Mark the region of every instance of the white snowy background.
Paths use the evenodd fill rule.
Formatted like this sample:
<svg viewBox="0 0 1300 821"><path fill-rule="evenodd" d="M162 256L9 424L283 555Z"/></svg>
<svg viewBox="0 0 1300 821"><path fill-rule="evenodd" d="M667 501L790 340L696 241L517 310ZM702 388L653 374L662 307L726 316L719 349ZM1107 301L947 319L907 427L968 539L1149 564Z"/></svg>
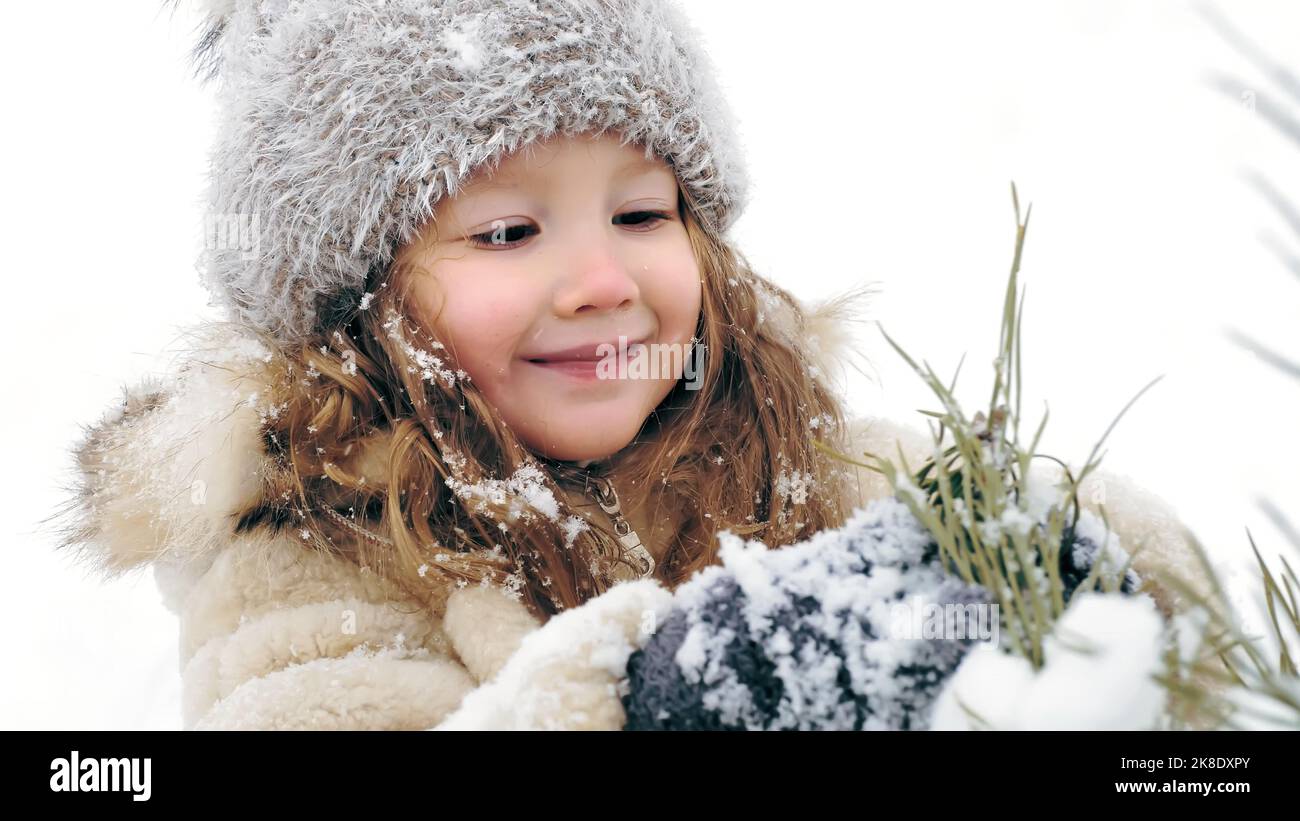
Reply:
<svg viewBox="0 0 1300 821"><path fill-rule="evenodd" d="M762 272L809 299L871 280L879 290L871 315L910 351L949 377L966 352L958 394L972 410L986 401L1014 229L1009 183L1034 207L1022 273L1026 287L1024 406L1035 421L1046 400L1052 410L1043 449L1078 465L1119 410L1147 381L1165 375L1113 432L1104 464L1164 495L1227 567L1250 569L1246 527L1269 557L1285 543L1255 504L1261 492L1300 514L1295 425L1300 385L1227 341L1223 329L1237 326L1282 352L1299 355L1300 282L1267 250L1264 234L1295 242L1285 222L1242 177L1257 170L1282 191L1300 191L1300 150L1256 113L1262 101L1283 102L1274 87L1187 2L866 2L710 0L687 5L704 33L741 124L755 190L735 239ZM156 1L105 2L16 5L0 33L6 195L2 202L8 277L5 517L3 615L9 627L0 682L0 728L179 728L176 627L147 573L105 586L72 566L40 524L60 500L79 426L93 422L127 382L166 365L159 355L187 322L211 313L193 268L201 244L201 191L212 127L210 92L191 79L185 63L196 19L188 8L171 16ZM860 334L873 382L857 377L855 409L925 424L916 411L936 403L870 324ZM1285 60L1300 33L1300 4L1237 0L1228 19L1268 52ZM1242 79L1244 95L1215 92L1206 81L1216 69Z"/></svg>

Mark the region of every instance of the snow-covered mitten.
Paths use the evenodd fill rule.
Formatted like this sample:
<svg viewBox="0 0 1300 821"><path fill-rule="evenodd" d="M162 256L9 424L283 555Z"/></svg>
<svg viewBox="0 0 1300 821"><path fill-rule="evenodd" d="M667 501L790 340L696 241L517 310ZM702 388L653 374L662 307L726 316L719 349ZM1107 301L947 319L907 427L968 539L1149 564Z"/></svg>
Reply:
<svg viewBox="0 0 1300 821"><path fill-rule="evenodd" d="M629 657L627 691L623 699L629 729L925 729L933 700L971 648L985 639L997 640L997 612L988 592L942 570L933 538L901 501L885 498L857 511L842 528L821 533L804 542L776 550L722 532L721 565L706 569L678 589L671 613L643 648ZM1101 551L1094 539L1067 529L1062 546L1060 568L1066 601L1087 577ZM943 630L916 629L939 613ZM1121 589L1132 593L1139 581L1130 571Z"/></svg>
<svg viewBox="0 0 1300 821"><path fill-rule="evenodd" d="M962 639L932 639L903 634L912 621L906 614L928 603L961 605L953 620L967 616L966 604L988 604L988 593L941 571L931 536L899 501L884 498L857 512L842 528L819 533L805 542L775 550L722 532L721 565L708 568L677 589L674 609L649 642L628 660L627 729L815 729L918 728L939 686L977 639L973 621L963 622Z"/></svg>
<svg viewBox="0 0 1300 821"><path fill-rule="evenodd" d="M968 655L937 697L929 719L934 730L1161 730L1167 693L1155 677L1163 670L1164 621L1152 597L1089 592L1074 599L1044 641L1042 667L1036 671L1027 659L985 645Z"/></svg>

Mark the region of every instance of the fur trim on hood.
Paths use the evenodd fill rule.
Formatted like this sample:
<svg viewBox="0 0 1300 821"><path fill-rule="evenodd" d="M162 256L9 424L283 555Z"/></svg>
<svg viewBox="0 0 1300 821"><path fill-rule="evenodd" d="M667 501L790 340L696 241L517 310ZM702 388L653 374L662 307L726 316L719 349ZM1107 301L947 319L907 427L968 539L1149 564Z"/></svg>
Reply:
<svg viewBox="0 0 1300 821"><path fill-rule="evenodd" d="M74 451L77 482L65 507L58 512L62 523L59 546L73 549L99 573L110 578L159 559L186 560L202 557L222 548L232 536L237 513L254 505L260 497L266 456L261 440L262 422L279 410L269 402L271 352L255 335L235 323L213 322L191 326L174 368L164 376L150 376L123 388L121 400L107 409L96 423L86 427Z"/></svg>

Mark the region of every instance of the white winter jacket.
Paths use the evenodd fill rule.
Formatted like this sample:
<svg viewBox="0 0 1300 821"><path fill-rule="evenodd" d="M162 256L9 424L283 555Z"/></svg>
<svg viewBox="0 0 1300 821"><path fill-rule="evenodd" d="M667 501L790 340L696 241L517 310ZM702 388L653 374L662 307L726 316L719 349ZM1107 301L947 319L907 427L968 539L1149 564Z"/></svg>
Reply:
<svg viewBox="0 0 1300 821"><path fill-rule="evenodd" d="M492 587L451 588L433 608L421 608L382 579L343 559L305 548L294 532L274 534L255 527L236 532L241 513L257 505L264 459L261 420L271 409L263 379L264 350L225 325L198 328L192 354L178 363L168 378L132 385L76 447L80 487L67 512L73 521L64 542L109 575L151 566L168 606L178 617L184 729L620 728L624 718L616 687L626 658L642 640L646 612L664 616L672 595L651 579L625 583L542 626L523 606ZM1160 500L1114 474L1098 473L1089 482L1106 482L1106 516L1126 544L1141 539L1146 546L1135 565L1139 573L1188 565L1190 554L1175 516ZM929 436L880 418L859 418L850 427L851 453L894 453L898 441L912 465L920 465L930 452ZM823 371L842 370L844 335L827 313L812 309L806 339L820 340ZM889 493L883 476L860 469L852 507ZM1170 591L1149 587L1167 614L1180 605Z"/></svg>

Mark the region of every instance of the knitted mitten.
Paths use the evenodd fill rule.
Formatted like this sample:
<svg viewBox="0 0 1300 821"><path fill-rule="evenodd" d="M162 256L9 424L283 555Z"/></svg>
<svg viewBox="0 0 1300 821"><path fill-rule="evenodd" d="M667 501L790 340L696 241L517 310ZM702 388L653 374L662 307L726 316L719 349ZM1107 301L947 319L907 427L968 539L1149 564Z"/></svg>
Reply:
<svg viewBox="0 0 1300 821"><path fill-rule="evenodd" d="M883 498L856 512L842 528L821 533L798 544L771 551L756 541L747 546L733 534L721 533L723 564L703 571L677 589L673 609L644 647L630 656L624 704L628 729L926 729L930 707L948 677L978 640L997 637L991 594L942 570L933 538L900 501ZM1087 576L1100 551L1094 541L1067 530L1061 552L1061 576L1067 599ZM938 613L945 629L939 634L922 626ZM1120 589L1132 593L1139 580L1130 571Z"/></svg>

